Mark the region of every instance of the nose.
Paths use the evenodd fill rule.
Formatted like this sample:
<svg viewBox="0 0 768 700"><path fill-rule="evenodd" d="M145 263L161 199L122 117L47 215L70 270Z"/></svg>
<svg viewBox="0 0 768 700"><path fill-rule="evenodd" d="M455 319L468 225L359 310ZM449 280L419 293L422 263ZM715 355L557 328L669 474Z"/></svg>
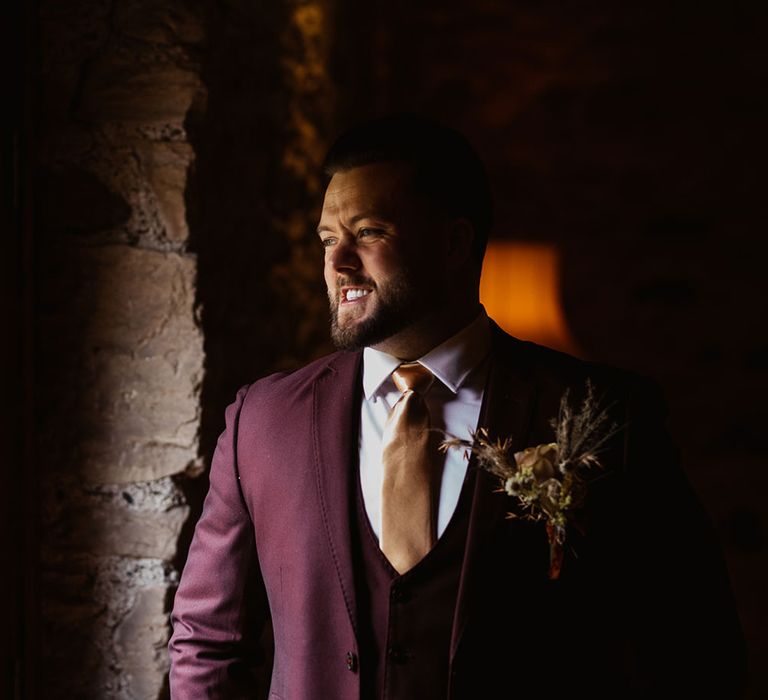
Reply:
<svg viewBox="0 0 768 700"><path fill-rule="evenodd" d="M348 237L343 236L332 246L327 251L327 262L335 271L352 270L359 270L361 266L361 262L357 252L355 242Z"/></svg>

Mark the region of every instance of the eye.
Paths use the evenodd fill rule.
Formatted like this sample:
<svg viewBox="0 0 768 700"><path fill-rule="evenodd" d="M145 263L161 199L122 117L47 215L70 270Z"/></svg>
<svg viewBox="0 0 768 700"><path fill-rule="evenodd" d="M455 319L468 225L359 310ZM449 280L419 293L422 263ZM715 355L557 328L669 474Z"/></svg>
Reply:
<svg viewBox="0 0 768 700"><path fill-rule="evenodd" d="M381 232L377 229L369 228L361 228L358 232L358 237L368 237L377 235Z"/></svg>
<svg viewBox="0 0 768 700"><path fill-rule="evenodd" d="M331 237L328 237L321 239L321 246L325 248L329 247L335 243L335 238Z"/></svg>

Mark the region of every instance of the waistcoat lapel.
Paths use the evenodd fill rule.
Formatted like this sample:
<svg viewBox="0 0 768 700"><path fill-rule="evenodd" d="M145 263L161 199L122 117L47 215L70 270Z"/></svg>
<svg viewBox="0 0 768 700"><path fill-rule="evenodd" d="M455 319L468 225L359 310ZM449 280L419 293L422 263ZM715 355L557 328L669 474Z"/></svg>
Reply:
<svg viewBox="0 0 768 700"><path fill-rule="evenodd" d="M357 637L356 605L351 544L351 481L357 461L359 418L361 390L360 372L362 353L338 354L329 364L326 372L317 379L314 388L312 419L312 437L316 471L316 480L323 520L330 551L352 627Z"/></svg>
<svg viewBox="0 0 768 700"><path fill-rule="evenodd" d="M534 409L535 395L533 382L529 376L523 360L523 353L509 350L516 347L515 340L506 336L494 323L491 364L482 404L478 426L487 428L492 439L511 437L513 441L511 452L525 448L530 426L530 419ZM454 658L471 611L471 599L478 593L477 586L483 583L476 580L477 563L483 543L488 539L492 531L501 524L510 508L510 502L506 494L498 492L499 486L498 479L484 470L476 469L476 460L473 454L468 469L475 471L474 491L462 571L460 580L450 648L450 659Z"/></svg>

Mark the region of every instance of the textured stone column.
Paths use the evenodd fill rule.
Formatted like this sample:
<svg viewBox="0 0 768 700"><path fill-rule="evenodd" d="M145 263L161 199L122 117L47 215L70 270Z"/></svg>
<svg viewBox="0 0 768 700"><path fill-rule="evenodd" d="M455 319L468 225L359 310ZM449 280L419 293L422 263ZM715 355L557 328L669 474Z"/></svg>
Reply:
<svg viewBox="0 0 768 700"><path fill-rule="evenodd" d="M174 590L205 489L204 468L223 420L223 409L239 385L279 368L293 367L327 350L327 306L322 283L322 254L314 230L323 188L319 171L336 99L328 69L333 20L331 2L287 2L259 7L245 0L221 3L174 0L115 0L89 3L40 4L41 91L36 193L39 295L36 309L40 532L41 652L38 696L48 698L157 698L166 694L168 618ZM268 661L259 682L263 692L270 673Z"/></svg>
<svg viewBox="0 0 768 700"><path fill-rule="evenodd" d="M39 437L41 640L38 696L48 698L156 698L162 693L167 669L168 599L179 573L174 566L180 530L190 511L174 476L198 468L199 398L203 363L202 336L196 313L196 259L187 250L185 188L193 156L183 122L203 97L197 54L203 41L202 23L192 2L42 2L40 7L41 107L37 172L38 273L36 401Z"/></svg>

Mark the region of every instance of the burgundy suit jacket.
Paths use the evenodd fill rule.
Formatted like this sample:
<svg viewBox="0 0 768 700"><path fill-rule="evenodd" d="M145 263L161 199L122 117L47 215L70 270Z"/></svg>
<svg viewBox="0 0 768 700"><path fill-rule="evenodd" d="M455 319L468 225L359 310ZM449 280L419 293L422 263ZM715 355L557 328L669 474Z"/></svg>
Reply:
<svg viewBox="0 0 768 700"><path fill-rule="evenodd" d="M514 506L490 475L477 471L452 636L450 698L504 698L532 691L542 698L583 691L599 697L665 697L681 690L689 697L697 688L737 698L743 681L743 642L722 559L709 523L677 463L676 453L663 428L664 408L655 386L637 376L590 363L509 336L494 326L491 368L481 416L493 435L514 437L513 450L553 440L550 422L567 387L576 402L590 377L621 429L602 456L605 466L590 483L583 532L570 531L561 577L553 582L547 575L549 552L543 525L505 517ZM274 374L241 389L226 412L226 428L219 440L210 471L210 487L175 598L170 645L172 698L252 698L254 689L249 671L257 660L248 641L254 632L251 620L272 616L275 656L269 697L286 700L358 700L360 691L357 601L351 546L353 477L357 464L361 352L337 352L294 372Z"/></svg>

